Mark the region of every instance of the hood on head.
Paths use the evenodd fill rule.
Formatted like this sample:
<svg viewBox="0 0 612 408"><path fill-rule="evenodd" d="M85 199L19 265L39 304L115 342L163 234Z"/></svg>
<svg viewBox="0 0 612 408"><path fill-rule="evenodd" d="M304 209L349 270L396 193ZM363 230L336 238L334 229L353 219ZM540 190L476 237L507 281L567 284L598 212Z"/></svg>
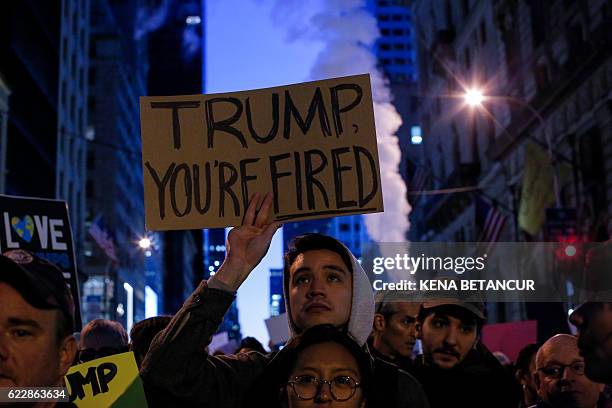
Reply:
<svg viewBox="0 0 612 408"><path fill-rule="evenodd" d="M365 271L348 248L344 246L351 259L353 272L352 287L352 303L347 328L347 332L359 345L363 346L366 342L372 330L374 314L374 295L368 278ZM289 299L289 277L286 273L283 277L283 290L291 337L301 333L300 329L296 327L292 317Z"/></svg>

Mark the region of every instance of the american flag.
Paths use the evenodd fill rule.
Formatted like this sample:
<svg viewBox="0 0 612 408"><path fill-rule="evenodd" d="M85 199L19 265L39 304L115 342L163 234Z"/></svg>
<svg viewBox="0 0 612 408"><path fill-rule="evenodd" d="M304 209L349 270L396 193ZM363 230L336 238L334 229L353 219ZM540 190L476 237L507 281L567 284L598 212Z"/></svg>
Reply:
<svg viewBox="0 0 612 408"><path fill-rule="evenodd" d="M482 245L486 252L490 251L493 243L498 241L507 220L507 217L493 205L491 205L478 195L476 198L476 214L477 222L481 227L481 232L478 239L478 242L489 243L486 245Z"/></svg>
<svg viewBox="0 0 612 408"><path fill-rule="evenodd" d="M88 231L90 235L104 252L113 262L118 263L114 241L112 237L109 233L105 228L103 219L102 215L98 215L93 221Z"/></svg>

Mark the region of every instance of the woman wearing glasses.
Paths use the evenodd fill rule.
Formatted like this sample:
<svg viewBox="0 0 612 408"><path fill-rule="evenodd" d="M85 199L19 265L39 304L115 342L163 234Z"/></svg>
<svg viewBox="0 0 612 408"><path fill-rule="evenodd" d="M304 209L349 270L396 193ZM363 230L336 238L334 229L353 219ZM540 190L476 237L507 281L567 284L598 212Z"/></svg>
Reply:
<svg viewBox="0 0 612 408"><path fill-rule="evenodd" d="M289 408L298 408L315 407L362 408L369 407L367 403L372 367L371 358L349 335L330 325L318 325L308 330L293 339L274 358L267 369L267 384L259 384L257 392L253 397L265 406ZM253 399L247 399L252 403Z"/></svg>

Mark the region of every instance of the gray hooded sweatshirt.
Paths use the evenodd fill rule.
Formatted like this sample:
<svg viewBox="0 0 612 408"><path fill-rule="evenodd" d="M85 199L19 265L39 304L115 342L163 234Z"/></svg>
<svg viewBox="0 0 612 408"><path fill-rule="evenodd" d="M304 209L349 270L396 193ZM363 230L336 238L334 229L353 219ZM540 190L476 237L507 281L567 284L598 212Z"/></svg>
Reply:
<svg viewBox="0 0 612 408"><path fill-rule="evenodd" d="M206 349L232 303L235 299L235 293L214 278L201 283L174 316L168 326L155 337L143 362L141 372L149 407L189 406L198 407L237 408L249 405L248 392L262 377L266 367L274 356L253 352L234 355L210 356ZM415 379L395 366L379 360L374 360L375 398L367 407L389 407L394 408L429 407L421 387ZM362 267L353 258L353 291L351 313L347 326L348 332L356 342L364 347L372 328L374 309L374 298L369 281ZM298 331L290 318L290 332L295 335ZM287 302L287 310L290 317L290 308Z"/></svg>
<svg viewBox="0 0 612 408"><path fill-rule="evenodd" d="M352 285L352 301L349 319L347 326L348 333L359 345L363 346L366 342L372 330L375 307L374 295L368 278L365 271L349 250L346 248L351 257L353 274ZM286 273L283 277L283 290L291 337L295 336L301 332L296 326L292 318L289 299L289 277Z"/></svg>

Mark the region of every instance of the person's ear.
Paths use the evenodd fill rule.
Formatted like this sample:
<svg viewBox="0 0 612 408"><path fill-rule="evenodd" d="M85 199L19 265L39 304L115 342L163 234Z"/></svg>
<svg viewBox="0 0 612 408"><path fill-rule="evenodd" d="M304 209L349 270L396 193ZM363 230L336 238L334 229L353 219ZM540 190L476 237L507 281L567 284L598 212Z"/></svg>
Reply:
<svg viewBox="0 0 612 408"><path fill-rule="evenodd" d="M59 372L61 375L63 377L73 363L76 355L77 347L77 343L75 338L72 334L64 338L59 346Z"/></svg>
<svg viewBox="0 0 612 408"><path fill-rule="evenodd" d="M481 338L481 334L482 333L478 332L472 347L472 349L477 349L479 343Z"/></svg>
<svg viewBox="0 0 612 408"><path fill-rule="evenodd" d="M533 378L537 393L540 397L541 382L540 378L539 373L535 373L534 375L533 373Z"/></svg>
<svg viewBox="0 0 612 408"><path fill-rule="evenodd" d="M523 385L523 381L524 381L523 377L524 371L523 373L523 369L517 369L515 373L515 378L520 385Z"/></svg>
<svg viewBox="0 0 612 408"><path fill-rule="evenodd" d="M422 324L421 322L417 320L415 324L416 334L416 338L420 340L422 340Z"/></svg>
<svg viewBox="0 0 612 408"><path fill-rule="evenodd" d="M374 320L373 324L375 333L376 332L380 332L385 330L386 323L385 320L384 316L382 314L376 313L374 316Z"/></svg>

